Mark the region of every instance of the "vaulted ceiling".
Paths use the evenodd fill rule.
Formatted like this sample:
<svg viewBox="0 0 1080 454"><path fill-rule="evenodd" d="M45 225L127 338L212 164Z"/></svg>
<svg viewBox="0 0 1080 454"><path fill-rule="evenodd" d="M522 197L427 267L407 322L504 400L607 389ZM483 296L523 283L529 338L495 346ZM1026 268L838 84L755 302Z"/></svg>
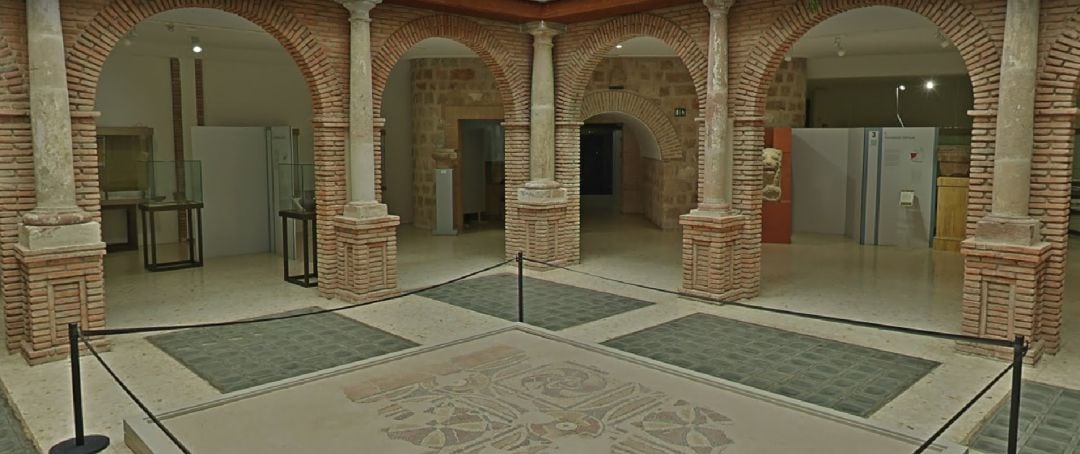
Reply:
<svg viewBox="0 0 1080 454"><path fill-rule="evenodd" d="M701 0L485 0L481 1L471 0L386 0L385 3L445 11L514 22L526 22L540 20L567 23L578 22L696 2Z"/></svg>

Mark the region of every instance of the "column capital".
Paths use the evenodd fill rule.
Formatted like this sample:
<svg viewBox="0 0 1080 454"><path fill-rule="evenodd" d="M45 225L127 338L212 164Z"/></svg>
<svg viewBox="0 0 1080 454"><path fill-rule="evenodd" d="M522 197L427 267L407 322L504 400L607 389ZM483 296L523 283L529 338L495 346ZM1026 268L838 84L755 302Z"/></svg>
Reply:
<svg viewBox="0 0 1080 454"><path fill-rule="evenodd" d="M706 6L712 16L725 15L730 9L735 2L735 0L703 0L704 5Z"/></svg>
<svg viewBox="0 0 1080 454"><path fill-rule="evenodd" d="M383 0L338 0L336 1L346 8L350 13L350 20L359 20L370 21L369 12Z"/></svg>
<svg viewBox="0 0 1080 454"><path fill-rule="evenodd" d="M541 20L533 22L526 23L521 26L521 31L531 34L534 38L534 44L551 44L553 37L566 31L566 25Z"/></svg>

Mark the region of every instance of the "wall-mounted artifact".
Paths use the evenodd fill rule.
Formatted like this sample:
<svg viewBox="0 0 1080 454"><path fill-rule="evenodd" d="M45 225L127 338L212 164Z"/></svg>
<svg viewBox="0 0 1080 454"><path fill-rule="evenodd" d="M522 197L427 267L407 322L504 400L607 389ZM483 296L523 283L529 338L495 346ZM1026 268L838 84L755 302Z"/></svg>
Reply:
<svg viewBox="0 0 1080 454"><path fill-rule="evenodd" d="M781 173L783 162L783 154L782 150L774 148L765 148L762 153L763 171L763 199L769 201L779 201L782 195L781 182Z"/></svg>

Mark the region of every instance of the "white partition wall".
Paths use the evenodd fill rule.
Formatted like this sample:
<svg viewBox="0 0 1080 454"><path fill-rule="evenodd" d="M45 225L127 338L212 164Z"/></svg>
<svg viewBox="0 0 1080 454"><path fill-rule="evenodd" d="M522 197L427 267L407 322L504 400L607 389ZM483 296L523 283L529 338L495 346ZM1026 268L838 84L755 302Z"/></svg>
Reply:
<svg viewBox="0 0 1080 454"><path fill-rule="evenodd" d="M847 197L849 131L845 129L792 129L792 232L844 235L848 210Z"/></svg>
<svg viewBox="0 0 1080 454"><path fill-rule="evenodd" d="M214 257L265 252L271 251L272 226L267 137L267 129L263 127L191 127L193 159L201 161L203 184L203 195L205 206L203 213L204 250L207 258Z"/></svg>
<svg viewBox="0 0 1080 454"><path fill-rule="evenodd" d="M936 199L936 152L937 128L884 128L882 134L883 139L880 161L880 192L876 244L912 247L931 247ZM901 205L902 192L910 192L913 196L911 206Z"/></svg>
<svg viewBox="0 0 1080 454"><path fill-rule="evenodd" d="M921 248L931 246L936 198L936 128L877 128L833 129L792 129L793 232L844 235L857 240L862 244L889 245ZM911 193L911 204L901 204L901 195Z"/></svg>

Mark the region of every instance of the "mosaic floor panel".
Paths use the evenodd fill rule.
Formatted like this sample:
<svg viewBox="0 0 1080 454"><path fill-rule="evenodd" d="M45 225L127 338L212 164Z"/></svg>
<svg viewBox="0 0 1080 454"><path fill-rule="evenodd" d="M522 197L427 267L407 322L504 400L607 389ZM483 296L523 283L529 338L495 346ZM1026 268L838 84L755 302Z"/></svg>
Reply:
<svg viewBox="0 0 1080 454"><path fill-rule="evenodd" d="M940 363L922 359L704 314L695 314L604 342L607 346L706 374L865 418L893 399L936 367Z"/></svg>
<svg viewBox="0 0 1080 454"><path fill-rule="evenodd" d="M861 419L810 411L803 406L769 400L731 388L720 382L692 378L671 367L646 364L621 354L519 327L358 365L311 380L245 394L162 415L165 423L194 452L351 452L361 445L367 453L462 453L466 452L687 454L787 452L814 454L850 452L849 447L881 454L911 452L918 442L870 425ZM146 441L154 428L142 419L128 420L134 437ZM152 444L151 452L164 452Z"/></svg>
<svg viewBox="0 0 1080 454"><path fill-rule="evenodd" d="M326 313L261 323L185 330L148 337L150 342L167 353L222 392L227 393L350 363L417 346L416 343L339 314ZM314 311L320 309L313 307L274 315L274 316Z"/></svg>
<svg viewBox="0 0 1080 454"><path fill-rule="evenodd" d="M1032 382L1025 381L1022 388L1021 396L1019 434L1019 453L1024 454L1080 454L1080 391ZM973 449L987 453L1006 452L1007 447L1010 403L1007 396L994 413L976 432L972 438L970 445Z"/></svg>
<svg viewBox="0 0 1080 454"><path fill-rule="evenodd" d="M28 438L21 422L16 416L13 409L8 402L3 392L0 392L0 453L9 454L34 454L37 452L29 438Z"/></svg>
<svg viewBox="0 0 1080 454"><path fill-rule="evenodd" d="M525 307L525 323L553 330L561 330L651 305L649 302L607 293L526 277L524 281ZM488 315L512 321L517 321L517 276L510 274L497 274L466 280L421 293L423 296Z"/></svg>

